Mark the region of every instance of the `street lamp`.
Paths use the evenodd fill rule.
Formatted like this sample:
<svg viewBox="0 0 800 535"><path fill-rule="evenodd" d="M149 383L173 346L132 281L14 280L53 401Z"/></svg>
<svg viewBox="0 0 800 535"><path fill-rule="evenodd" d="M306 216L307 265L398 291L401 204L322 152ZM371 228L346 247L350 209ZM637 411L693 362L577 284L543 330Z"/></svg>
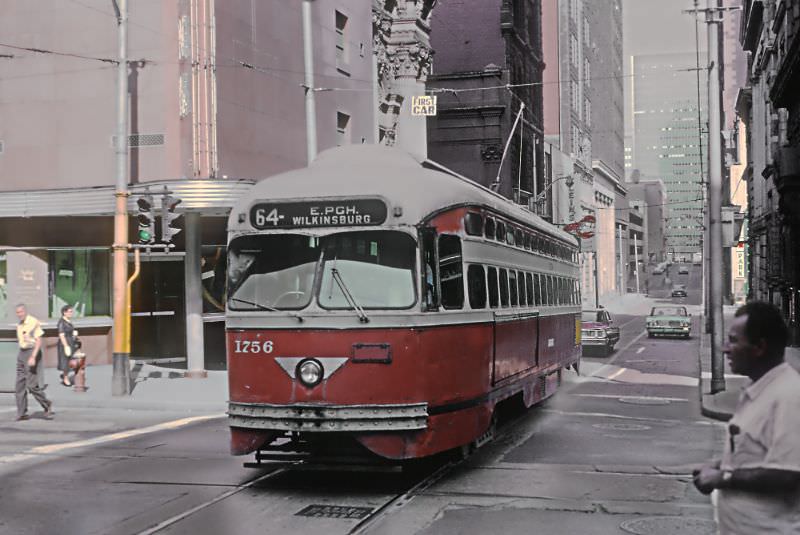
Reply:
<svg viewBox="0 0 800 535"><path fill-rule="evenodd" d="M539 193L531 200L531 204L537 208L534 211L540 215L542 215L542 211L539 205L544 201L545 197L554 184L562 180L566 180L568 188L572 188L574 184L574 180L572 175L567 175L558 177L551 182L547 186L543 191ZM550 214L551 216L554 214Z"/></svg>
<svg viewBox="0 0 800 535"><path fill-rule="evenodd" d="M571 174L564 176L558 177L554 180L541 192L535 197L534 202L538 204L544 197L556 182L563 180L567 180L567 185L570 189L574 184L574 180Z"/></svg>

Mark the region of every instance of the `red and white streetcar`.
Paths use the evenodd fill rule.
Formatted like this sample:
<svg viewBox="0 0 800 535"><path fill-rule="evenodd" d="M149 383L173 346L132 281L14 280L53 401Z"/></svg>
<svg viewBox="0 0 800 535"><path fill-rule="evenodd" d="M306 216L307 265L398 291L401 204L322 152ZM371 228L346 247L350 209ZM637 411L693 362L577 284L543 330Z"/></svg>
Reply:
<svg viewBox="0 0 800 535"><path fill-rule="evenodd" d="M329 456L359 451L394 460L418 458L474 443L491 431L496 407L512 398L530 406L552 395L560 384L562 369L578 365L581 353L578 245L575 238L501 196L430 161L420 162L400 150L376 146L351 146L325 151L308 167L262 180L234 207L229 222L226 336L230 399L231 453L239 455L258 451L258 458L273 458L286 452Z"/></svg>

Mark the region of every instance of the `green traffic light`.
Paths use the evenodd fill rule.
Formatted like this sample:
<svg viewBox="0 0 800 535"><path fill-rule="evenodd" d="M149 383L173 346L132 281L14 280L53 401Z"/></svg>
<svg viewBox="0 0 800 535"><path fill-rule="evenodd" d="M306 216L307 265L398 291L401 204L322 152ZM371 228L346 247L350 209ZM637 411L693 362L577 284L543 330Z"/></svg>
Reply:
<svg viewBox="0 0 800 535"><path fill-rule="evenodd" d="M140 230L139 233L139 237L140 241L145 242L149 242L152 238L152 237L151 233L146 230Z"/></svg>

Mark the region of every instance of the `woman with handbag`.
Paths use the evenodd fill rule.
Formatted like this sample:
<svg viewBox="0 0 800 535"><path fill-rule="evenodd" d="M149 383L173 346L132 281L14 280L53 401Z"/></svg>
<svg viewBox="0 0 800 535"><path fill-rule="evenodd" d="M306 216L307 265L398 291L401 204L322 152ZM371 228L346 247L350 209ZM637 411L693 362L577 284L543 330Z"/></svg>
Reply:
<svg viewBox="0 0 800 535"><path fill-rule="evenodd" d="M58 353L58 368L61 372L61 384L68 387L72 385L69 375L71 368L70 361L74 356L76 349L76 339L74 327L71 321L74 311L73 307L69 305L64 305L61 310L62 315L57 324L58 334L59 341L57 345Z"/></svg>

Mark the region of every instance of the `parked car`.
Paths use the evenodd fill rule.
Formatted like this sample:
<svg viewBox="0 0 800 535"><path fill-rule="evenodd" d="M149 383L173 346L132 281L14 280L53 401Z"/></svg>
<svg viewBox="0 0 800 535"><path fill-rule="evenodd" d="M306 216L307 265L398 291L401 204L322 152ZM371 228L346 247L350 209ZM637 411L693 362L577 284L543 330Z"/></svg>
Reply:
<svg viewBox="0 0 800 535"><path fill-rule="evenodd" d="M659 275L664 273L665 269L661 266L657 266L657 267L653 269L652 273L655 275Z"/></svg>
<svg viewBox="0 0 800 535"><path fill-rule="evenodd" d="M646 319L646 327L649 337L654 337L657 335L674 336L690 338L691 334L691 317L684 306L657 306L652 308L650 314Z"/></svg>
<svg viewBox="0 0 800 535"><path fill-rule="evenodd" d="M613 326L613 320L610 314L607 310L601 308L594 310L586 310L582 311L581 324L581 344L585 353L588 348L598 348L604 357L609 355L613 350L620 337L620 328Z"/></svg>
<svg viewBox="0 0 800 535"><path fill-rule="evenodd" d="M687 293L685 285L679 284L675 284L673 287L671 294L672 297L687 297Z"/></svg>
<svg viewBox="0 0 800 535"><path fill-rule="evenodd" d="M678 270L678 274L689 274L689 267L684 265L681 265Z"/></svg>

